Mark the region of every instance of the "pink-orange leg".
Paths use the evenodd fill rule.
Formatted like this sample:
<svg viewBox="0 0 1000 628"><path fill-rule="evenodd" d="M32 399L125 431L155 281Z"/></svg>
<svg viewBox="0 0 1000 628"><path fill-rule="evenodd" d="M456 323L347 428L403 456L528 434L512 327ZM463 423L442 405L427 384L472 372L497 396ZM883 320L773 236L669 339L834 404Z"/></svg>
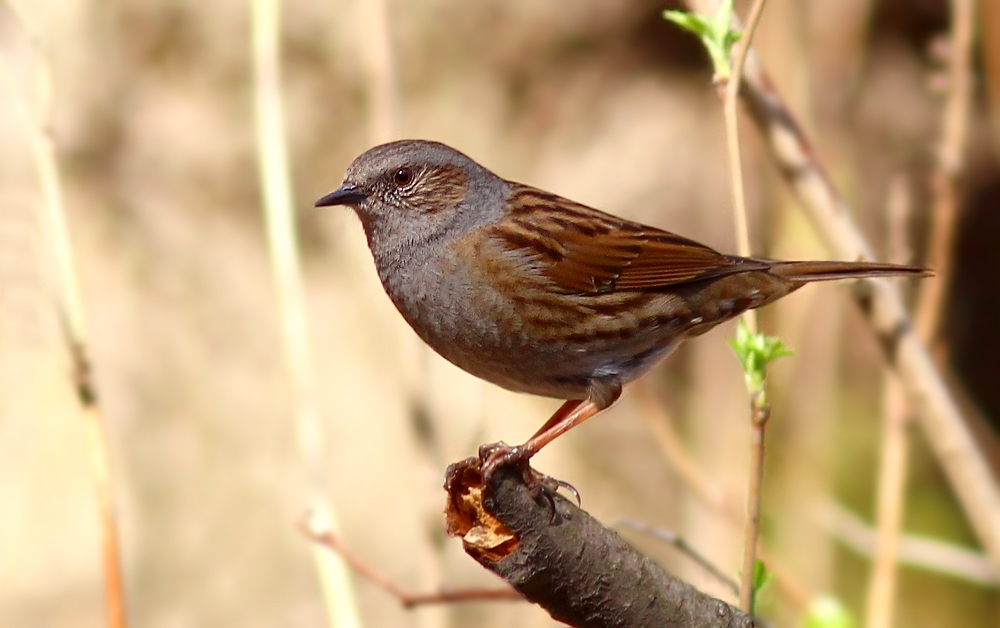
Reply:
<svg viewBox="0 0 1000 628"><path fill-rule="evenodd" d="M564 403L540 429L522 445L511 447L504 446L491 448L482 467L483 478L488 481L497 468L519 461L527 461L545 446L563 434L609 407L618 399L622 390L617 386L610 390L601 390L599 394L592 394L583 400L570 400Z"/></svg>

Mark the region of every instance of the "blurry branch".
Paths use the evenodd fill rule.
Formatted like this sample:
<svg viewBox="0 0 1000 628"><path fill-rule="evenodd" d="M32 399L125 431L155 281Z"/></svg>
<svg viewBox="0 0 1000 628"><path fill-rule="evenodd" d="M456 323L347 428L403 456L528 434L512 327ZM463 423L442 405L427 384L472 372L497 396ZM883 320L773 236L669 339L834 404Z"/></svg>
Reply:
<svg viewBox="0 0 1000 628"><path fill-rule="evenodd" d="M724 101L724 115L733 192L738 251L741 256L750 257L751 251L740 145L737 105L741 83L740 78L752 38L764 9L764 0L755 0L748 17L746 29L733 47L733 74L727 79ZM751 449L748 494L747 519L745 530L740 592L740 607L753 614L754 585L757 545L759 536L765 449L765 429L771 411L764 390L763 377L757 390L751 389ZM748 332L757 335L756 311L749 310L742 316ZM765 369L766 361L760 368Z"/></svg>
<svg viewBox="0 0 1000 628"><path fill-rule="evenodd" d="M907 476L908 448L908 431L911 415L901 388L894 373L889 373L885 380L882 419L883 423L878 480L876 509L877 535L868 591L865 625L869 628L889 628L892 624L897 578L897 559ZM898 174L890 182L886 208L889 238L889 261L903 264L910 263L912 256L907 235L912 206L906 179Z"/></svg>
<svg viewBox="0 0 1000 628"><path fill-rule="evenodd" d="M279 50L281 29L279 0L254 0L252 7L253 36L254 94L259 175L264 207L268 243L278 296L278 304L287 363L296 402L296 424L300 448L306 469L312 504L318 523L331 528L337 526L333 507L325 496L324 468L325 462L323 427L319 411L315 372L311 354L295 227L281 95ZM331 624L337 628L355 628L361 625L348 572L342 560L316 547L313 554L320 577L324 599Z"/></svg>
<svg viewBox="0 0 1000 628"><path fill-rule="evenodd" d="M968 122L972 92L972 51L974 36L975 0L951 0L951 32L947 44L947 97L942 111L941 134L936 167L931 176L932 201L929 232L930 242L927 254L927 265L935 269L939 280L921 283L915 317L916 325L920 338L933 350L936 344L944 302L947 297L955 228L960 200L959 185L965 160L964 155L967 142Z"/></svg>
<svg viewBox="0 0 1000 628"><path fill-rule="evenodd" d="M971 98L973 25L975 9L973 0L951 0L951 32L947 47L947 98L942 111L941 134L936 167L930 178L933 198L931 209L930 244L926 263L937 271L938 280L921 283L915 314L917 332L925 344L933 350L938 344L938 334L951 275L952 253L960 196L958 188L963 169ZM901 525L907 461L907 427L910 416L898 382L893 378L887 381L884 417L884 425L877 508L878 535L869 588L866 625L870 628L888 628L892 626L897 574L896 563ZM888 206L890 233L895 241L895 261L909 262L911 256L906 243L907 220L910 210L904 183L896 180L890 188L891 195L899 198ZM940 366L944 361L940 352L937 362Z"/></svg>
<svg viewBox="0 0 1000 628"><path fill-rule="evenodd" d="M306 517L299 524L300 530L317 545L324 547L340 556L359 574L398 599L406 609L424 605L479 601L524 601L523 597L512 588L479 588L445 589L430 593L414 593L405 588L365 561L344 544L342 540L325 527L314 527L312 517Z"/></svg>
<svg viewBox="0 0 1000 628"><path fill-rule="evenodd" d="M995 564L1000 565L1000 491L987 463L971 435L956 404L911 324L897 290L886 280L863 280L855 294L882 346L889 364L896 369L911 407L915 409L927 437L980 541ZM773 87L751 49L743 75L743 97L783 175L834 254L846 259L874 259L874 253L850 215L850 210L831 184L802 130ZM698 10L710 11L715 3L710 0L688 0L688 4Z"/></svg>
<svg viewBox="0 0 1000 628"><path fill-rule="evenodd" d="M1000 573L988 556L971 550L932 538L904 534L900 538L895 560L901 564L948 576L992 588L1000 588ZM877 533L856 515L832 499L819 503L815 514L817 523L847 548L864 557L872 557L879 551Z"/></svg>
<svg viewBox="0 0 1000 628"><path fill-rule="evenodd" d="M395 137L397 122L397 102L395 68L393 60L391 31L387 11L386 0L367 0L356 5L359 10L365 12L359 19L359 23L367 27L355 29L357 40L365 67L366 91L368 95L370 116L369 122L371 139L377 144L387 142Z"/></svg>
<svg viewBox="0 0 1000 628"><path fill-rule="evenodd" d="M7 3L27 37L39 64L38 114L32 115L31 97L16 86L6 60L0 56L0 76L29 135L31 151L43 198L40 221L46 246L51 257L47 275L49 284L71 360L73 382L88 436L88 445L98 503L98 512L102 533L102 552L108 626L122 628L126 625L125 601L114 489L112 482L105 422L99 404L90 357L82 296L77 278L69 230L64 206L54 139L52 134L53 86L52 66L41 37L20 5L13 0Z"/></svg>
<svg viewBox="0 0 1000 628"><path fill-rule="evenodd" d="M979 40L983 67L982 75L988 97L988 102L993 132L994 147L1000 147L1000 3L986 1L978 3L979 15L977 22L980 29L980 36Z"/></svg>
<svg viewBox="0 0 1000 628"><path fill-rule="evenodd" d="M752 332L741 320L737 327L735 339L729 341L741 362L750 398L751 438L751 448L747 514L741 580L740 596L741 608L754 614L755 585L761 573L757 570L756 547L759 535L765 447L765 429L770 417L771 407L764 384L769 363L776 359L792 354L778 338Z"/></svg>
<svg viewBox="0 0 1000 628"><path fill-rule="evenodd" d="M642 413L660 446L666 461L697 498L706 506L715 510L734 526L744 525L745 514L738 504L728 496L721 486L712 481L685 448L662 404L656 400L647 379L634 383L632 398L638 402ZM767 562L769 571L775 576L775 581L785 597L799 609L805 609L810 603L810 594L804 590L796 576L792 574L782 565L777 557L771 556L762 550L761 554Z"/></svg>
<svg viewBox="0 0 1000 628"><path fill-rule="evenodd" d="M732 75L726 78L724 98L724 116L727 135L727 145L732 183L738 252L740 256L748 257L752 254L750 241L744 184L737 108L741 81L731 79L741 75L752 40L764 8L765 0L755 0L748 16L746 28L733 47L732 53L733 59ZM744 318L752 332L756 332L754 310L749 310Z"/></svg>
<svg viewBox="0 0 1000 628"><path fill-rule="evenodd" d="M714 10L688 13L667 10L663 17L700 37L713 62L714 70L713 82L722 90L724 117L726 129L737 244L740 256L749 257L751 252L740 146L737 105L741 82L732 78L741 75L753 35L763 11L764 0L755 0L750 11L745 32L738 34L732 26L732 0L722 0ZM768 341L758 335L756 313L748 309L743 315L736 342L733 346L744 365L750 396L751 424L751 447L748 497L740 591L740 608L753 614L755 567L761 508L766 427L770 414L770 406L764 393L763 374L769 358L754 363L761 371L752 374L748 367L754 361L747 350L755 340L762 348Z"/></svg>

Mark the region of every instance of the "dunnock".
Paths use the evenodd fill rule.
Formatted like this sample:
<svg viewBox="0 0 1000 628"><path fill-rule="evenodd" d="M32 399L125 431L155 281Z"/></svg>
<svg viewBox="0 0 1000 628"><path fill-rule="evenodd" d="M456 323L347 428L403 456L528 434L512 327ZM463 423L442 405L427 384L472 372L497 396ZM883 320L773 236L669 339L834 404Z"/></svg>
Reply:
<svg viewBox="0 0 1000 628"><path fill-rule="evenodd" d="M342 186L315 202L316 206L349 205L361 219L380 279L389 297L417 334L438 353L467 372L510 390L567 400L536 434L520 446L493 448L482 470L486 477L502 464L530 458L553 439L615 403L625 384L643 375L672 351L680 341L700 334L746 310L763 306L813 281L927 273L923 268L880 263L824 261L786 262L727 255L679 235L619 218L535 188L503 179L460 152L437 142L406 140L370 148L349 166Z"/></svg>

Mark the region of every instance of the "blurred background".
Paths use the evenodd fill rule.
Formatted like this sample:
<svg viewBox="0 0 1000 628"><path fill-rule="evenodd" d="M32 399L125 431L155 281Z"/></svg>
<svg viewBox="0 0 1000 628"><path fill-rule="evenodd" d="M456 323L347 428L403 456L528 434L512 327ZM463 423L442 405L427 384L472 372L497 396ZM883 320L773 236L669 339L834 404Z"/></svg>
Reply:
<svg viewBox="0 0 1000 628"><path fill-rule="evenodd" d="M346 208L311 209L312 202L338 185L349 161L377 142L406 136L444 141L503 175L733 251L735 245L721 109L700 44L660 18L668 3L640 0L286 1L282 3L282 87L313 352L325 433L325 476L346 544L394 579L419 592L447 584L499 584L442 534L443 470L487 441L521 442L543 423L559 402L515 395L473 379L420 346L381 290L357 219ZM53 125L101 400L109 433L130 619L135 626L325 626L327 621L309 542L295 527L310 499L264 231L255 147L249 3L187 0L32 0L24 5L50 56L55 79ZM14 114L14 98L36 102L37 57L6 5L0 3L0 47L11 76L0 103L0 626L103 626L104 616L98 520L85 436L69 375L69 362L45 283L47 260L37 210L41 200L24 123ZM922 260L926 248L944 96L942 81L950 9L946 0L771 0L755 40L760 56L882 257ZM886 375L878 347L842 284L808 287L762 313L762 324L797 352L773 366L762 547L777 580L763 596L762 611L780 626L796 626L811 599L834 595L861 621L866 609ZM739 365L725 341L733 326L725 325L682 348L610 411L543 451L534 466L577 486L589 511L609 524L623 515L678 532L734 578L740 561L748 453L747 400ZM1000 13L983 2L955 239L954 276L938 351L984 449L995 452L1000 411L1000 246L1000 165ZM998 576L989 568L918 427L912 427L903 531L965 549L978 569L901 566L895 622L899 626L1000 626ZM755 254L777 257L824 257L825 252L747 123L744 145ZM374 584L353 579L364 626L552 626L546 613L525 603L471 604L406 611ZM733 601L724 586L670 547L625 530L628 540L704 590Z"/></svg>

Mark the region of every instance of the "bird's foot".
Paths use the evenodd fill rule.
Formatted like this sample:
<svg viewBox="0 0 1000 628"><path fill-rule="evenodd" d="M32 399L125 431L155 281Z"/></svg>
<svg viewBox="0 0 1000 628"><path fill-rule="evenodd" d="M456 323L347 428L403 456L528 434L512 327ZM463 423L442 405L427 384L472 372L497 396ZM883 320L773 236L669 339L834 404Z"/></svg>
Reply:
<svg viewBox="0 0 1000 628"><path fill-rule="evenodd" d="M533 473L528 463L530 456L521 446L511 446L501 442L482 445L478 450L482 476L484 484L489 484L494 474L502 467L510 465L517 465L525 474L526 481L529 473Z"/></svg>
<svg viewBox="0 0 1000 628"><path fill-rule="evenodd" d="M557 492L559 488L565 489L573 495L579 507L582 503L579 491L572 485L531 468L529 463L532 453L520 446L510 446L501 442L481 446L479 450L480 467L484 485L488 485L494 475L500 468L510 465L515 465L520 468L525 485L534 490L543 487L553 492Z"/></svg>

